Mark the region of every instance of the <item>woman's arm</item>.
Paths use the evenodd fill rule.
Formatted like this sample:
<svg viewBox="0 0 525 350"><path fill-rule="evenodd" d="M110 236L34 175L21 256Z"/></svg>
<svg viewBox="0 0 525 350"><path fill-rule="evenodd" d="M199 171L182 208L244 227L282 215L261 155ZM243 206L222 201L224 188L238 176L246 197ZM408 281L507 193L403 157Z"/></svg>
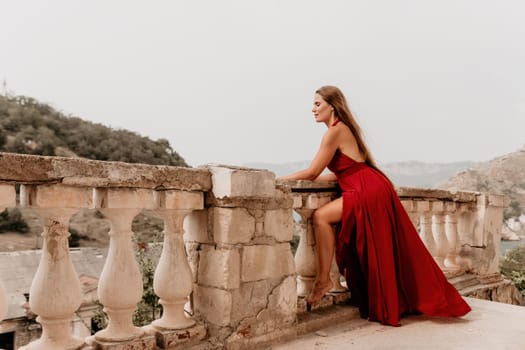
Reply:
<svg viewBox="0 0 525 350"><path fill-rule="evenodd" d="M337 128L329 128L323 137L320 147L316 155L307 169L301 170L286 176L280 177L277 179L286 180L311 180L332 181L330 180L326 180L324 175L321 174L332 158L338 147L337 136L338 135ZM335 181L335 174L333 178Z"/></svg>
<svg viewBox="0 0 525 350"><path fill-rule="evenodd" d="M327 173L319 175L315 180L316 181L328 182L337 181L337 178L335 174L331 172L329 173Z"/></svg>

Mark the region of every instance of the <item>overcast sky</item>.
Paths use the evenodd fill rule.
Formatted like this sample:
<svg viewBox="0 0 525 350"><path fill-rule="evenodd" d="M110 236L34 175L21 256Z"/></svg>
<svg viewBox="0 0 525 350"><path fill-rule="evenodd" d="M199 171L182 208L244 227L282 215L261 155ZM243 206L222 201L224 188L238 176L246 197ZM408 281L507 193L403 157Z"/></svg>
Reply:
<svg viewBox="0 0 525 350"><path fill-rule="evenodd" d="M243 164L257 162L280 163L312 159L326 126L315 123L311 109L315 89L327 84L340 86L364 131L372 152L380 163L409 160L444 162L464 160L483 161L521 148L525 141L525 2L500 0L380 1L243 0L111 1L36 1L8 0L0 2L0 78L11 93L30 96L50 104L64 113L116 128L125 128L154 139L165 138L193 167L208 163Z"/></svg>

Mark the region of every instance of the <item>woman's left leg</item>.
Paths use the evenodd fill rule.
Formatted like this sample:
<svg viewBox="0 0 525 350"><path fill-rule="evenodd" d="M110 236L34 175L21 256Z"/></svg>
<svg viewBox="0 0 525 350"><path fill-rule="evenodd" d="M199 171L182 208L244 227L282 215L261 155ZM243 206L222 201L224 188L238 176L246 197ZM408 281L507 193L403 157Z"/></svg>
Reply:
<svg viewBox="0 0 525 350"><path fill-rule="evenodd" d="M342 198L339 198L326 204L315 211L313 215L313 220L314 232L316 240L317 266L317 275L313 290L307 298L308 304L317 304L322 298L333 286L329 275L334 255L335 245L335 237L333 229L333 225L341 220L342 216Z"/></svg>

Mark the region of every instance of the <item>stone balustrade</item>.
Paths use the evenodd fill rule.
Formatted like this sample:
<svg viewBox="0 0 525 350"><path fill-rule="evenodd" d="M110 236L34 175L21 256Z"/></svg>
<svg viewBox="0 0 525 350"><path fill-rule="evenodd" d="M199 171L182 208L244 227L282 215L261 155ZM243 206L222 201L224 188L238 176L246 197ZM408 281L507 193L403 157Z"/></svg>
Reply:
<svg viewBox="0 0 525 350"><path fill-rule="evenodd" d="M47 157L0 153L0 209L19 206L33 209L44 223L42 257L30 290L30 306L42 328L41 337L23 349L174 349L208 341L232 349L245 347L297 323L298 297L305 296L311 288L316 269L314 240L311 225L312 212L338 194L334 183L316 183L305 181L276 183L274 174L264 170L215 165L198 168L185 168L95 161L73 158ZM453 275L469 271L489 279L498 275L499 226L502 221L503 197L478 193L440 191L400 188L398 192L409 215L418 228L423 240L444 271ZM81 302L80 284L69 255L68 242L68 223L71 216L83 208L99 209L110 222L108 255L98 283L98 296L109 319L107 327L88 338L80 338L72 333L71 321ZM134 255L131 222L144 209L155 211L165 224L163 249L156 269L153 286L163 308L162 316L145 327L134 327L131 317L142 296L142 277ZM300 217L300 241L294 258L290 244L294 237L294 210ZM334 262L332 274L335 292L346 291ZM5 296L0 286L0 320L5 312Z"/></svg>
<svg viewBox="0 0 525 350"><path fill-rule="evenodd" d="M454 192L442 190L407 188L398 188L397 192L414 225L419 229L420 235L426 246L446 275L451 276L469 272L475 274L483 281L500 280L501 276L499 272L499 257L501 234L501 224L503 220L503 210L507 203L506 198L501 195L472 192Z"/></svg>
<svg viewBox="0 0 525 350"><path fill-rule="evenodd" d="M499 255L500 233L503 209L507 205L503 195L486 194L474 192L452 192L444 190L409 188L398 188L397 192L411 220L417 229L423 242L445 274L449 278L469 272L475 274L482 282L494 282L502 279L498 269ZM295 257L298 289L298 296L306 296L311 290L316 273L315 242L311 220L314 210L338 196L336 183L319 183L307 181L292 181L287 183L293 193L294 209L301 217L300 239ZM340 284L340 276L334 261L331 278L334 283L333 292L343 292L346 288Z"/></svg>

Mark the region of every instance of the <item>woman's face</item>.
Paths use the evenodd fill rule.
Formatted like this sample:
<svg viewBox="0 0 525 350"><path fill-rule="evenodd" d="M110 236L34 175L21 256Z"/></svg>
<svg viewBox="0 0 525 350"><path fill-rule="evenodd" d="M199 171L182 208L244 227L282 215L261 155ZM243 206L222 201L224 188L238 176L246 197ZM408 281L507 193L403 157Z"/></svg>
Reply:
<svg viewBox="0 0 525 350"><path fill-rule="evenodd" d="M322 122L327 123L329 122L333 112L333 107L326 102L319 94L315 94L314 100L313 107L312 111L317 122Z"/></svg>

